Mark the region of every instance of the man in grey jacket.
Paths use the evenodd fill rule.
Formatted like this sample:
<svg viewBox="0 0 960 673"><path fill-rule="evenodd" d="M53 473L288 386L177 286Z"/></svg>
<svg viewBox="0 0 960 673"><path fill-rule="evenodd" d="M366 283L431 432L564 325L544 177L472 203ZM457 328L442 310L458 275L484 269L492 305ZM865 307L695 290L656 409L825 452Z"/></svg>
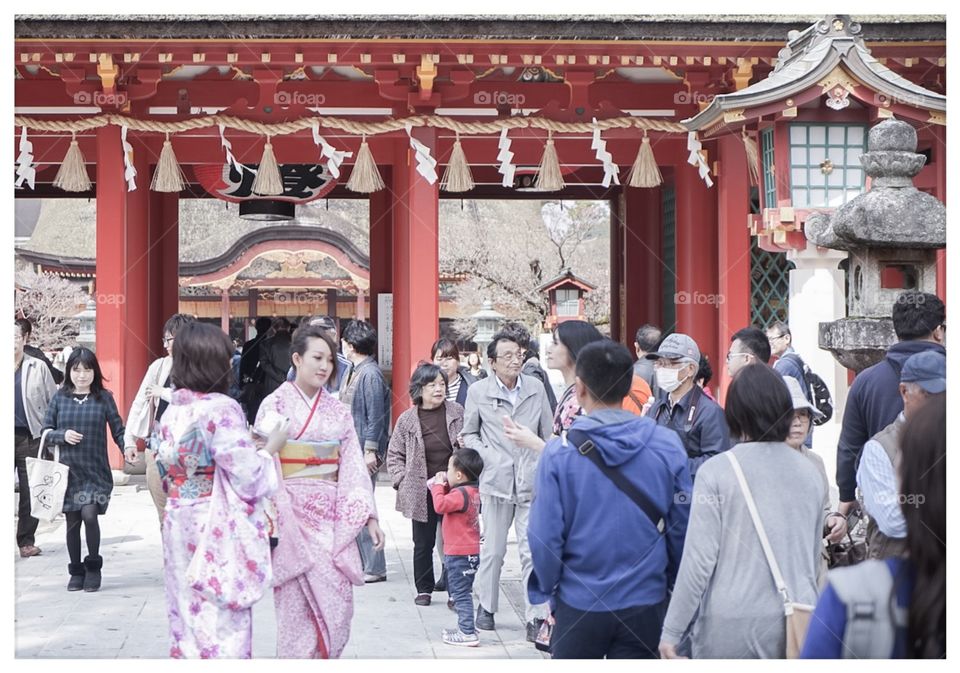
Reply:
<svg viewBox="0 0 960 673"><path fill-rule="evenodd" d="M43 361L25 354L24 347L26 340L21 324L14 323L14 352L15 360L14 393L15 467L19 481L19 498L17 532L17 542L21 557L27 558L40 554L41 550L35 546L35 533L40 522L31 515L30 493L26 467L26 457L37 457L40 441L42 424L50 401L57 389L52 376Z"/></svg>
<svg viewBox="0 0 960 673"><path fill-rule="evenodd" d="M494 615L498 607L500 574L506 550L508 530L513 523L521 560L524 587L533 569L527 535L527 528L539 451L519 447L505 438L504 428L508 423L526 426L545 440L551 435L552 417L543 384L535 378L521 374L523 351L512 332L500 332L494 336L487 352L494 375L473 384L468 390L462 442L482 455L484 466L479 485L484 534L481 545L480 562L474 586L478 597L476 625L478 629L495 630ZM525 608L528 640L534 640L541 620L546 617L547 606L531 606L525 594Z"/></svg>

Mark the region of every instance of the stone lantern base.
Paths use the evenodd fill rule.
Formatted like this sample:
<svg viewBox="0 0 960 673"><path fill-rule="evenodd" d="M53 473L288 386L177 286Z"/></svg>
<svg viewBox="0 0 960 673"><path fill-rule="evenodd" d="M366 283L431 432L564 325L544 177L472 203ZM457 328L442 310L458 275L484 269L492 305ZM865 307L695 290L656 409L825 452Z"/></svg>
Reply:
<svg viewBox="0 0 960 673"><path fill-rule="evenodd" d="M881 361L885 355L887 349L897 341L891 318L845 318L831 322L822 322L819 326L819 347L830 351L841 364L857 373L868 367Z"/></svg>

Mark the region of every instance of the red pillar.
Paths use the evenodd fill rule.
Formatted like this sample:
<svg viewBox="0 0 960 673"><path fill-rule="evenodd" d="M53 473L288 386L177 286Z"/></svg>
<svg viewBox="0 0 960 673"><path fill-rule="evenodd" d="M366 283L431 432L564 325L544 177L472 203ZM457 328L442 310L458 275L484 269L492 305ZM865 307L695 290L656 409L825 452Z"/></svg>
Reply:
<svg viewBox="0 0 960 673"><path fill-rule="evenodd" d="M676 310L677 332L688 334L696 341L702 353L706 354L712 363L718 363L718 295L717 186L708 189L695 167L688 165L677 166L675 174L676 206Z"/></svg>
<svg viewBox="0 0 960 673"><path fill-rule="evenodd" d="M180 313L179 304L179 194L171 193L160 196L162 206L158 215L161 219L162 276L161 291L164 321L176 313Z"/></svg>
<svg viewBox="0 0 960 673"><path fill-rule="evenodd" d="M379 330L378 294L388 294L392 292L393 281L393 192L389 189L384 189L370 195L369 203L370 241L369 257L370 261L369 292L370 305L369 310L372 324ZM387 183L391 184L391 176L386 175L386 170L383 177Z"/></svg>
<svg viewBox="0 0 960 673"><path fill-rule="evenodd" d="M659 188L625 188L621 198L624 215L624 258L623 269L626 300L624 318L625 342L631 349L637 329L646 322L660 326L662 313L663 275L669 271L661 258L662 242L662 194Z"/></svg>
<svg viewBox="0 0 960 673"><path fill-rule="evenodd" d="M431 185L416 171L415 159L407 143L400 140L402 149L394 166L395 220L394 238L393 313L393 367L392 382L394 419L410 405L407 390L414 363L429 356L430 347L437 337L439 325L438 226L439 214L439 183ZM433 151L436 147L436 130L431 128L418 128L413 131L414 136Z"/></svg>
<svg viewBox="0 0 960 673"><path fill-rule="evenodd" d="M149 192L148 239L149 248L148 257L149 262L148 321L146 340L154 357L159 357L165 354L162 344L162 333L164 324L168 318L179 311L179 216L179 194Z"/></svg>
<svg viewBox="0 0 960 673"><path fill-rule="evenodd" d="M148 323L147 292L149 278L147 222L149 170L146 151L137 151L136 156L139 183L137 191L128 194L124 173L123 153L119 128L109 126L97 130L97 155L96 206L97 344L97 354L108 388L112 391L122 416L126 414L150 359L151 353L146 340ZM124 464L118 450L109 452L111 465L119 470Z"/></svg>
<svg viewBox="0 0 960 673"><path fill-rule="evenodd" d="M723 301L719 305L719 327L716 353L722 358L726 353L731 335L737 330L750 324L751 314L751 279L750 256L751 244L747 221L750 210L749 198L750 184L744 148L741 140L732 134L718 139L719 173L716 179L718 222L718 240L719 296ZM729 377L724 363L711 358L712 368L717 379L714 389L719 393L718 399L723 400L729 383Z"/></svg>
<svg viewBox="0 0 960 673"><path fill-rule="evenodd" d="M625 342L626 327L623 319L627 300L627 294L624 282L624 234L626 213L622 195L611 200L611 213L610 285L610 335L613 340Z"/></svg>

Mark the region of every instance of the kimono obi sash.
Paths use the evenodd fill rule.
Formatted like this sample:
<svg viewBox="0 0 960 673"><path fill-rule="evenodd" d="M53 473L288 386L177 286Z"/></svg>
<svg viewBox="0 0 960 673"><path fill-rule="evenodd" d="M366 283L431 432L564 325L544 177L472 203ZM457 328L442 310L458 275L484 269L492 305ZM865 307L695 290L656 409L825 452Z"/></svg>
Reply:
<svg viewBox="0 0 960 673"><path fill-rule="evenodd" d="M168 497L190 499L210 496L213 489L214 465L199 467L191 473L180 470L169 470L165 476L164 480Z"/></svg>
<svg viewBox="0 0 960 673"><path fill-rule="evenodd" d="M284 478L313 478L337 481L340 455L340 443L337 439L318 442L289 439L279 453L282 474Z"/></svg>

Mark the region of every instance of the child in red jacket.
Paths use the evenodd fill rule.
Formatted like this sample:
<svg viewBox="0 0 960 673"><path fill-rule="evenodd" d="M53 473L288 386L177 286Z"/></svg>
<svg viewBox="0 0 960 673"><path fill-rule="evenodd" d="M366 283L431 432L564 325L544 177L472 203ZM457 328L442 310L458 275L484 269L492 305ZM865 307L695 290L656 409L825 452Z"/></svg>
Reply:
<svg viewBox="0 0 960 673"><path fill-rule="evenodd" d="M474 449L463 448L455 451L449 460L447 473L438 472L432 480L431 489L434 506L437 513L443 515L442 529L444 542L445 566L449 593L455 604L458 615L458 629L444 629L442 633L443 642L453 645L475 647L480 643L475 629L472 596L472 588L479 561L480 536L479 523L479 509L480 501L478 481L483 468L483 460Z"/></svg>

